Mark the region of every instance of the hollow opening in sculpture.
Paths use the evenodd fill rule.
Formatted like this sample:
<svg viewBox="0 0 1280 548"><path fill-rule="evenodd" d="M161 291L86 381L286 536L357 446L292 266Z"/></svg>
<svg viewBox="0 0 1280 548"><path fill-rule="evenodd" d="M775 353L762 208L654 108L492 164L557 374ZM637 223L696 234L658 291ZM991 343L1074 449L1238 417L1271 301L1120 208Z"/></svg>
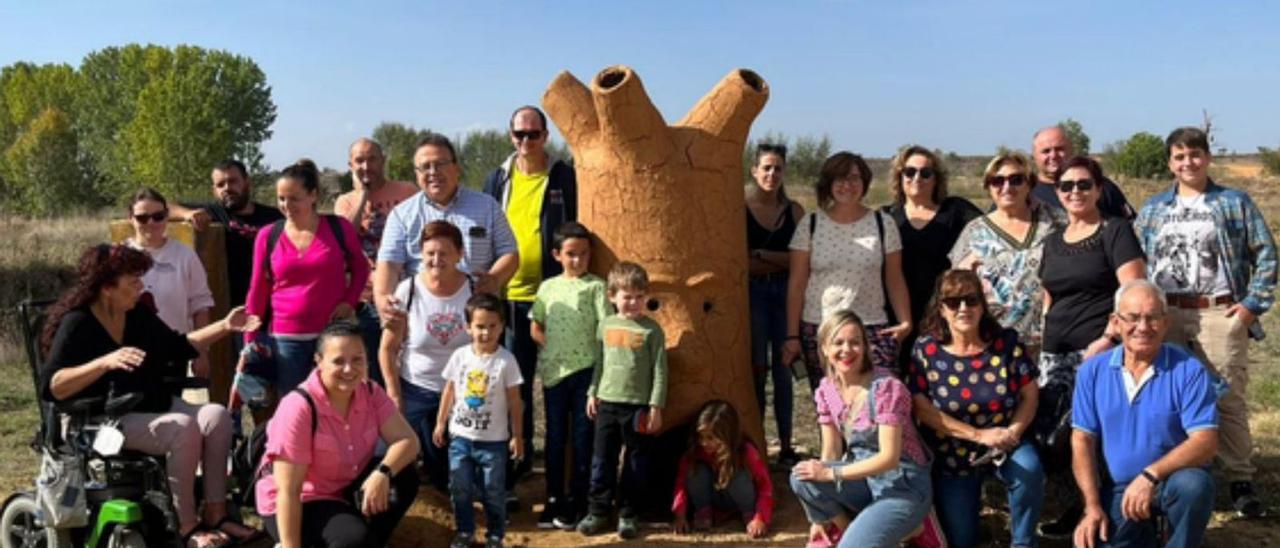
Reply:
<svg viewBox="0 0 1280 548"><path fill-rule="evenodd" d="M626 80L628 73L625 69L619 68L610 68L601 72L597 78L597 86L603 91L608 91L618 87Z"/></svg>
<svg viewBox="0 0 1280 548"><path fill-rule="evenodd" d="M746 69L739 69L738 72L739 77L752 89L757 92L762 92L764 89L764 81L756 72Z"/></svg>

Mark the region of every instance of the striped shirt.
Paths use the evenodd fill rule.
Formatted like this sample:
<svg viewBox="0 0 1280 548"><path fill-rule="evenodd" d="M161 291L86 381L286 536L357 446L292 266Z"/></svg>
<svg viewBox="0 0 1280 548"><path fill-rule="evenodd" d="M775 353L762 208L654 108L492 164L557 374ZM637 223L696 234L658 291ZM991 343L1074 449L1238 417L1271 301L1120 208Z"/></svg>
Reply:
<svg viewBox="0 0 1280 548"><path fill-rule="evenodd" d="M402 277L409 277L418 272L421 262L421 231L427 223L438 220L448 221L460 229L464 242L463 259L458 268L469 274L488 272L496 260L504 255L516 252L516 241L506 217L497 201L485 194L460 187L451 203L442 206L431 201L424 193L419 192L393 208L385 226L376 260L403 265Z"/></svg>

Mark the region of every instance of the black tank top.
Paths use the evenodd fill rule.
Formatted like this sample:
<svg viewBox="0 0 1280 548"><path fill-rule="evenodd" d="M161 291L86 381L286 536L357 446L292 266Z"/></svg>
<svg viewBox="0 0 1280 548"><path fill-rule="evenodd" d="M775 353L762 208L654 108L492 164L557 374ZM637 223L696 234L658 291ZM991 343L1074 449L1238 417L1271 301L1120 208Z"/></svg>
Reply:
<svg viewBox="0 0 1280 548"><path fill-rule="evenodd" d="M749 250L760 249L772 251L789 251L789 245L796 227L796 221L793 216L792 202L788 201L782 215L783 219L781 226L774 230L761 226L747 208L746 212L747 222L747 237Z"/></svg>

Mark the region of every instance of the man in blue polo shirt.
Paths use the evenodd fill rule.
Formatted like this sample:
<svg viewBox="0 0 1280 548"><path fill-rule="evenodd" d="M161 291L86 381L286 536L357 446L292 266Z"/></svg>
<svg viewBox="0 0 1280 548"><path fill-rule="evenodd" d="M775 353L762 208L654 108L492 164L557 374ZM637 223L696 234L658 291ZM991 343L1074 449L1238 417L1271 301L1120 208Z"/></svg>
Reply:
<svg viewBox="0 0 1280 548"><path fill-rule="evenodd" d="M1087 360L1077 373L1072 418L1073 473L1085 503L1085 512L1075 531L1074 546L1156 546L1155 532L1151 518L1157 512L1167 516L1172 530L1167 546L1192 547L1200 545L1211 514L1215 486L1208 469L1218 447L1216 396L1209 372L1200 361L1180 347L1163 343L1168 324L1165 296L1158 286L1146 280L1133 280L1117 290L1114 318L1120 328L1123 344ZM1097 458L1099 442L1106 467L1100 476Z"/></svg>

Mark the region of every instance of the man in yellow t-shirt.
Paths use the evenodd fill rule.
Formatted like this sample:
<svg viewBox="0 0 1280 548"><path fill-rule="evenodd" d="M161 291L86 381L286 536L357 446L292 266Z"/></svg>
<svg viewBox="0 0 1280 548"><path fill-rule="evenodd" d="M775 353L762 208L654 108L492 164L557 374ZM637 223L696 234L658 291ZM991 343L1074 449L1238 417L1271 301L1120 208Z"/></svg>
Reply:
<svg viewBox="0 0 1280 548"><path fill-rule="evenodd" d="M486 179L484 191L500 203L507 216L517 242L519 263L516 273L504 289L509 311L505 346L516 356L525 383L520 386L523 401L532 402L533 378L536 370L537 348L530 335L529 313L541 281L561 273L561 267L553 258L551 252L554 232L564 222L576 220L577 200L576 179L572 166L562 161L550 158L544 147L549 136L546 117L541 110L533 106L522 106L513 112L509 125L511 141L516 151ZM533 412L524 413L525 449L526 458L507 477L508 493L513 493L514 483L532 467ZM508 505L513 512L519 503L510 494Z"/></svg>

